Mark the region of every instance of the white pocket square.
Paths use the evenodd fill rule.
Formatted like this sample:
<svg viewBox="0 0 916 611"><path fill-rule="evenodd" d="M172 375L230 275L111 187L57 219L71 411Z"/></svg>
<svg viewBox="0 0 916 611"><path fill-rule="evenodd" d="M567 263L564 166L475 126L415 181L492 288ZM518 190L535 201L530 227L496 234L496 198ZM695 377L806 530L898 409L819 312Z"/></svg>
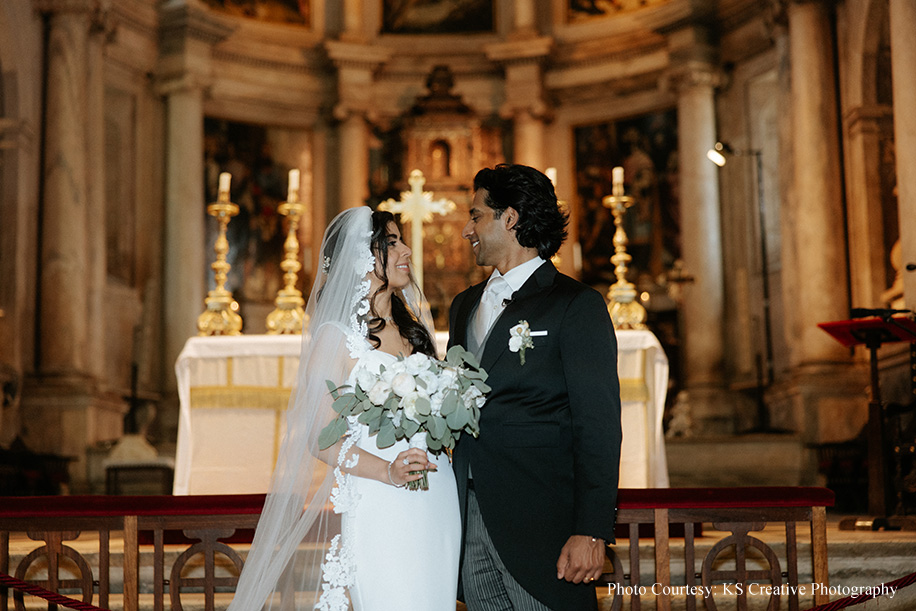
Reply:
<svg viewBox="0 0 916 611"><path fill-rule="evenodd" d="M541 331L530 331L529 335L532 337L545 336L549 335L547 330L543 330Z"/></svg>

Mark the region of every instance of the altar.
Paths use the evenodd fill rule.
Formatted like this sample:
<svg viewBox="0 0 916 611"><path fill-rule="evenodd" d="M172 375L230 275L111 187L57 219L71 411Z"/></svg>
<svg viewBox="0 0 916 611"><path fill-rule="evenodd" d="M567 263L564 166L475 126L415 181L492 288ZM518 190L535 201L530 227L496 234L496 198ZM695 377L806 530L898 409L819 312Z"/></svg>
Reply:
<svg viewBox="0 0 916 611"><path fill-rule="evenodd" d="M285 411L296 376L301 346L301 335L248 335L236 336L191 337L187 342L176 363L180 408L179 425L173 493L179 495L263 493L267 491L285 427ZM620 468L620 488L668 487L668 478L662 423L668 378L668 360L656 337L649 331L617 331L619 349L618 368L621 384L623 441Z"/></svg>

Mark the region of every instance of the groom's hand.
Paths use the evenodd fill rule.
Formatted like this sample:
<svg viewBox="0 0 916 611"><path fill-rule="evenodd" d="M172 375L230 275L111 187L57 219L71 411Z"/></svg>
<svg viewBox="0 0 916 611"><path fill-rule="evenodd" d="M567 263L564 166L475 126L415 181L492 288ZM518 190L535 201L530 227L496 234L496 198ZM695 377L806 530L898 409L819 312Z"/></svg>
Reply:
<svg viewBox="0 0 916 611"><path fill-rule="evenodd" d="M567 541L561 551L557 564L557 578L573 583L588 583L597 579L601 576L605 559L604 540L582 535L573 535Z"/></svg>

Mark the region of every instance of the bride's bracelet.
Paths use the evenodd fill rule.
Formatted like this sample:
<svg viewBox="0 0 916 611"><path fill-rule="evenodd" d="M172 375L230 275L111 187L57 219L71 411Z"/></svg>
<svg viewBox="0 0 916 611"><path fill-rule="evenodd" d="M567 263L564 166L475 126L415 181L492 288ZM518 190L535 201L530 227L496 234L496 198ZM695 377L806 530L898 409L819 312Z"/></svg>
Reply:
<svg viewBox="0 0 916 611"><path fill-rule="evenodd" d="M389 481L391 485L397 488L402 488L406 486L406 483L404 484L399 485L394 482L391 473L390 468L394 462L393 460L388 463L387 470Z"/></svg>

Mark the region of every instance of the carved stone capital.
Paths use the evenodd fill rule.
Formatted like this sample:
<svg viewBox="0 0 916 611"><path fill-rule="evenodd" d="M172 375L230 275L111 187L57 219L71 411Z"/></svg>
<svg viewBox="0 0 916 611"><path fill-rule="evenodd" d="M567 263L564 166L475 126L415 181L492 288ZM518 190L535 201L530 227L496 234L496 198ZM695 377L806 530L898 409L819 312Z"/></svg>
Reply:
<svg viewBox="0 0 916 611"><path fill-rule="evenodd" d="M192 72L183 72L157 78L154 84L155 90L159 96L167 97L178 93L195 92L199 92L202 96L207 92L212 85L212 79L204 75Z"/></svg>
<svg viewBox="0 0 916 611"><path fill-rule="evenodd" d="M160 28L162 39L162 53L166 54L183 49L187 41L192 40L213 45L225 39L236 29L226 21L194 5L175 5L163 4L160 10Z"/></svg>
<svg viewBox="0 0 916 611"><path fill-rule="evenodd" d="M382 46L365 44L354 42L329 40L324 43L329 58L338 69L360 69L373 72L389 60L392 53L391 49Z"/></svg>
<svg viewBox="0 0 916 611"><path fill-rule="evenodd" d="M673 68L663 75L660 85L663 90L678 92L694 88L715 88L721 86L724 82L724 77L722 71L708 64L689 63Z"/></svg>

